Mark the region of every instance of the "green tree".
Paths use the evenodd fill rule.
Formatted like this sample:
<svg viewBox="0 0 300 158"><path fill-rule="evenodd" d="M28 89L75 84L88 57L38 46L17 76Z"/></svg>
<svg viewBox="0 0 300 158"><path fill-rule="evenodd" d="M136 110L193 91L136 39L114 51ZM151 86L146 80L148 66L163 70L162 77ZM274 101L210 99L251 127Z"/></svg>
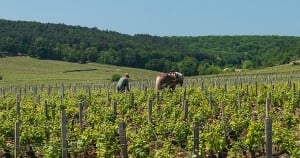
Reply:
<svg viewBox="0 0 300 158"><path fill-rule="evenodd" d="M99 57L98 52L98 51L96 47L89 47L84 51L86 52L87 60L90 62L96 62L98 59L98 55Z"/></svg>
<svg viewBox="0 0 300 158"><path fill-rule="evenodd" d="M242 69L250 69L254 67L252 66L254 66L252 62L248 60L244 61L242 65Z"/></svg>
<svg viewBox="0 0 300 158"><path fill-rule="evenodd" d="M272 66L291 62L300 58L300 37L278 36L211 36L183 37L179 36L165 37L153 36L145 34L140 34L132 36L112 31L102 31L96 28L91 28L76 26L72 26L61 24L44 24L36 22L0 20L0 56L14 56L22 54L41 59L56 59L74 62L96 62L114 65L143 68L147 67L153 69L161 71L186 71L185 74L193 75L197 74L194 67L200 63L209 63L211 72L220 68L233 67L250 67L251 68ZM157 68L154 64L154 58L165 64L158 63L163 67ZM196 59L196 65L194 61L184 61L188 58ZM187 69L190 65L192 67Z"/></svg>
<svg viewBox="0 0 300 158"><path fill-rule="evenodd" d="M184 73L184 75L189 76L197 75L198 74L197 72L198 62L195 58L189 57L184 58L182 61L181 60L178 64L178 68L180 72Z"/></svg>
<svg viewBox="0 0 300 158"><path fill-rule="evenodd" d="M222 69L220 67L213 65L211 65L207 63L206 63L202 65L199 65L198 70L198 74L201 75L205 75L218 74L222 72Z"/></svg>
<svg viewBox="0 0 300 158"><path fill-rule="evenodd" d="M164 67L164 63L160 61L162 60L158 59L151 59L150 61L145 64L145 68L148 69L158 71L162 71Z"/></svg>
<svg viewBox="0 0 300 158"><path fill-rule="evenodd" d="M46 39L42 37L39 37L35 39L31 48L30 55L34 57L36 57L42 59L47 59L52 58L51 55L52 52L50 42Z"/></svg>
<svg viewBox="0 0 300 158"><path fill-rule="evenodd" d="M99 62L103 64L112 64L114 63L113 59L114 60L113 54L113 50L108 50L110 51L102 51L99 58Z"/></svg>

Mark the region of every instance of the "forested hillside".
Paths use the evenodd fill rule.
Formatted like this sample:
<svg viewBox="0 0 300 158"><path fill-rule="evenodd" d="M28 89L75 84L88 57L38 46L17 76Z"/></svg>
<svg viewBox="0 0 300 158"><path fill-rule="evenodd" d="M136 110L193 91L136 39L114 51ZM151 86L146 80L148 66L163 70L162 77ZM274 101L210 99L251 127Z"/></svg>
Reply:
<svg viewBox="0 0 300 158"><path fill-rule="evenodd" d="M78 26L73 26L62 24L58 24L18 21L0 20L0 57L10 56L25 55L41 59L50 59L84 63L91 62L148 69L159 71L178 71L182 72L186 75L197 75L221 73L224 68L243 68L247 69L264 67L282 64L299 59L300 55L300 37L282 36L199 36L197 37L185 36L162 37L143 34L138 34L133 36L110 31Z"/></svg>

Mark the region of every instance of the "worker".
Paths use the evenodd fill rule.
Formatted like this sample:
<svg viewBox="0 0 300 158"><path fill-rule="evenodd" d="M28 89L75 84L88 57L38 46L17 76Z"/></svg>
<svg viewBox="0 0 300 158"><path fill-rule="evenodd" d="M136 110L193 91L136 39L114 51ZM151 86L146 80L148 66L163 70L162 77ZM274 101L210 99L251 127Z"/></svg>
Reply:
<svg viewBox="0 0 300 158"><path fill-rule="evenodd" d="M116 86L117 92L121 92L130 91L129 84L129 74L127 73L125 73L123 77L120 78Z"/></svg>

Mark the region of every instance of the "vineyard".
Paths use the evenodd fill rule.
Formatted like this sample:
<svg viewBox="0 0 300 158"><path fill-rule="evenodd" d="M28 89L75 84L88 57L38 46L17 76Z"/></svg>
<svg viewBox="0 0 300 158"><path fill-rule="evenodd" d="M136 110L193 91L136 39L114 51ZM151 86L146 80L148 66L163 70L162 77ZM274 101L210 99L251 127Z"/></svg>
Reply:
<svg viewBox="0 0 300 158"><path fill-rule="evenodd" d="M232 78L228 77L218 78L195 78L186 80L183 87L179 87L173 93L166 90L156 93L152 81L139 81L131 83L132 92L122 93L116 93L114 89L114 83L108 84L104 83L82 84L36 85L0 87L0 143L1 155L5 153L16 156L41 157L135 157L141 158L148 157L247 157L266 157L270 153L275 157L300 157L300 92L298 76L286 76L269 75L252 77L251 80L240 77ZM271 133L271 143L269 137L267 133Z"/></svg>

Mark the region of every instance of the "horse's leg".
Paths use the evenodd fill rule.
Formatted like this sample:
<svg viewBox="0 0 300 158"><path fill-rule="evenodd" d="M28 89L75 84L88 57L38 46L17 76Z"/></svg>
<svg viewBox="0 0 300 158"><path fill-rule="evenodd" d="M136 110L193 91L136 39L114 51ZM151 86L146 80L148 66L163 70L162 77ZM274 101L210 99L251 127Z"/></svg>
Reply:
<svg viewBox="0 0 300 158"><path fill-rule="evenodd" d="M174 88L170 88L169 91L172 92L174 91Z"/></svg>
<svg viewBox="0 0 300 158"><path fill-rule="evenodd" d="M161 90L162 89L161 82L161 78L158 76L156 79L156 90Z"/></svg>
<svg viewBox="0 0 300 158"><path fill-rule="evenodd" d="M163 84L161 87L163 88L167 88L169 86L167 84Z"/></svg>
<svg viewBox="0 0 300 158"><path fill-rule="evenodd" d="M172 93L175 89L176 85L177 84L172 84L168 86L170 87L169 88Z"/></svg>

